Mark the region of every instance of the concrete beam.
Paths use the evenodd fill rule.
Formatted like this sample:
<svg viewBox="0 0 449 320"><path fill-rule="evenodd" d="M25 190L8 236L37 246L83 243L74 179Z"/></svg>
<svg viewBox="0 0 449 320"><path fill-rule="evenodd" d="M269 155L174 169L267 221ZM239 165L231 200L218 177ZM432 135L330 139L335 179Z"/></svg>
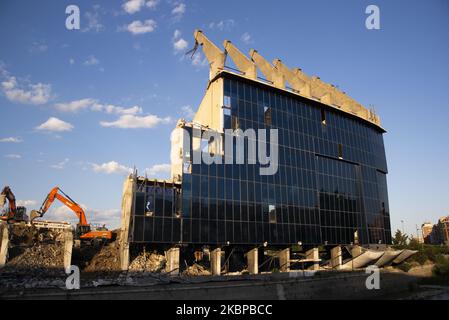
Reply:
<svg viewBox="0 0 449 320"><path fill-rule="evenodd" d="M216 45L205 36L201 30L195 30L194 36L196 43L202 46L202 50L208 61L210 66L210 80L214 78L216 74L224 69L225 61L225 53L219 49Z"/></svg>
<svg viewBox="0 0 449 320"><path fill-rule="evenodd" d="M290 270L290 248L287 248L279 252L278 257L279 255L279 259L280 271L285 272L289 272Z"/></svg>
<svg viewBox="0 0 449 320"><path fill-rule="evenodd" d="M320 260L319 255L319 249L317 248L312 248L306 252L306 259L308 260L312 260L314 261L312 267L311 267L308 269L315 270L319 270L319 264Z"/></svg>
<svg viewBox="0 0 449 320"><path fill-rule="evenodd" d="M238 69L248 78L256 80L257 78L257 68L253 61L248 58L237 48L228 40L225 40L223 44L225 50L231 57Z"/></svg>
<svg viewBox="0 0 449 320"><path fill-rule="evenodd" d="M0 248L0 268L4 267L6 263L8 251L9 243L9 232L8 227L6 223L1 223L0 226L0 237L1 241Z"/></svg>
<svg viewBox="0 0 449 320"><path fill-rule="evenodd" d="M210 264L211 270L210 270L212 275L220 275L221 273L221 248L216 248L210 252Z"/></svg>
<svg viewBox="0 0 449 320"><path fill-rule="evenodd" d="M64 269L66 269L70 267L71 266L71 262L73 245L73 234L71 230L66 230L64 233Z"/></svg>
<svg viewBox="0 0 449 320"><path fill-rule="evenodd" d="M338 246L331 249L331 265L332 269L336 269L337 270L341 269L342 263L342 250L340 246Z"/></svg>
<svg viewBox="0 0 449 320"><path fill-rule="evenodd" d="M283 74L279 70L274 67L253 48L250 53L251 60L256 64L267 80L271 82L274 86L285 90L285 80Z"/></svg>
<svg viewBox="0 0 449 320"><path fill-rule="evenodd" d="M178 275L179 273L180 250L180 248L178 247L173 247L169 249L169 250L165 252L166 260L166 269L165 271L170 275Z"/></svg>
<svg viewBox="0 0 449 320"><path fill-rule="evenodd" d="M257 248L253 248L246 254L248 267L248 272L251 274L257 274L259 273L258 266L258 253L259 249Z"/></svg>
<svg viewBox="0 0 449 320"><path fill-rule="evenodd" d="M350 252L352 257L355 258L358 256L360 256L363 252L363 250L361 246L355 245L351 248L351 252Z"/></svg>
<svg viewBox="0 0 449 320"><path fill-rule="evenodd" d="M123 191L121 209L121 223L119 245L120 243L120 260L121 270L125 271L128 270L129 264L129 232L130 224L132 213L133 203L136 186L136 182L133 176L131 174L125 181L123 187Z"/></svg>

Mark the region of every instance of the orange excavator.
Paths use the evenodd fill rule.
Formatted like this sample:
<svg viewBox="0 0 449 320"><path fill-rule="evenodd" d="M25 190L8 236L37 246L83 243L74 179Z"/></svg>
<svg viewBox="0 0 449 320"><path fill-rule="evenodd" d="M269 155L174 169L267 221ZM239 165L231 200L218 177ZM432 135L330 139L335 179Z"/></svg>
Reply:
<svg viewBox="0 0 449 320"><path fill-rule="evenodd" d="M0 194L0 209L2 209L7 199L9 203L9 209L5 215L0 215L0 220L4 221L13 222L27 221L26 214L26 208L21 206L16 207L16 199L13 192L9 186L5 186L2 190Z"/></svg>
<svg viewBox="0 0 449 320"><path fill-rule="evenodd" d="M79 204L78 204L66 194L58 187L54 187L47 196L43 203L41 207L38 211L34 210L31 213L31 221L35 220L36 218L43 217L56 198L57 199L69 208L76 214L79 219L76 230L76 236L81 240L85 240L89 241L94 240L111 240L112 236L112 233L104 227L100 228L92 229L91 225L87 221L86 216L84 211Z"/></svg>
<svg viewBox="0 0 449 320"><path fill-rule="evenodd" d="M2 209L4 205L6 200L7 199L9 203L9 210L7 214L3 216L1 216L1 220L9 220L14 219L14 217L16 213L16 200L14 195L9 186L5 186L1 192L0 195L0 206Z"/></svg>

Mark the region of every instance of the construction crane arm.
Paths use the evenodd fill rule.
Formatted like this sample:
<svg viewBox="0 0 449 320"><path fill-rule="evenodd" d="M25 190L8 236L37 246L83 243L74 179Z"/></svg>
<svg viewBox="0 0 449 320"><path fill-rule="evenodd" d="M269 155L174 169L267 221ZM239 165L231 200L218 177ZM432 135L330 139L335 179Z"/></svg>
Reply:
<svg viewBox="0 0 449 320"><path fill-rule="evenodd" d="M88 224L84 211L79 204L78 204L66 194L58 187L54 187L47 196L38 212L34 210L31 214L31 221L38 217L42 217L48 210L54 201L56 199L57 199L73 211L77 216L79 220L79 226L88 226Z"/></svg>

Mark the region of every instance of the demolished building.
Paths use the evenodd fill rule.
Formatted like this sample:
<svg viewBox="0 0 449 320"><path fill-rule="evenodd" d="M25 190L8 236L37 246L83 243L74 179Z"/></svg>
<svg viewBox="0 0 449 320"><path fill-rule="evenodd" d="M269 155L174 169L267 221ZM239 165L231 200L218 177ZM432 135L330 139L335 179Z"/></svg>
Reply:
<svg viewBox="0 0 449 320"><path fill-rule="evenodd" d="M210 65L210 74L205 95L192 122L180 120L172 134L171 179L165 182L131 175L125 182L122 206L121 269L128 269L130 247L134 244L159 244L167 249L168 273L176 269L180 247L210 247L212 273L217 274L221 269L221 250L228 252L238 248L245 251L252 273L257 273L257 261L261 259L261 248L269 247L279 249L281 271L289 268L291 247L298 246L303 249L306 263L319 264L318 247L334 248L346 245L387 245L391 243L391 234L386 177L388 173L383 140L384 130L377 115L332 85L324 82L318 77L310 77L299 69L290 69L278 59L270 63L253 49L247 57L229 41L224 41L224 51L219 48L200 31L195 31L196 44L201 47ZM268 164L250 155L259 153L262 148L266 156L277 153L276 170L271 174L261 174ZM237 160L239 152L233 142L231 155L226 153L225 142L228 130L235 132L230 141L243 140L242 162ZM251 135L249 129L274 139L260 143L260 137ZM211 155L213 162L197 161L205 153ZM227 68L226 61L231 58L236 68ZM341 254L341 250L331 250L331 254Z"/></svg>

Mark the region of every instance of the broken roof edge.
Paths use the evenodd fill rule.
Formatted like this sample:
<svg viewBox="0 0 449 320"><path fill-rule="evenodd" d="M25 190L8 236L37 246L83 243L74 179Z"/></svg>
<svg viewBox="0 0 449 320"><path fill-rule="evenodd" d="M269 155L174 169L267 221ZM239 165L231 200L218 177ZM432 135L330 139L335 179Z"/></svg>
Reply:
<svg viewBox="0 0 449 320"><path fill-rule="evenodd" d="M248 57L235 47L228 39L223 42L224 52L211 41L207 38L201 30L195 30L194 35L196 46L201 45L203 51L210 64L209 82L208 89L212 81L220 74L225 71L249 80L264 84L268 86L289 92L302 97L311 101L315 101L335 109L364 120L372 124L384 132L387 132L381 125L380 117L372 110L365 107L347 94L331 84L325 82L316 76L309 76L302 72L300 68L291 69L284 65L280 59L275 59L272 64L259 54L257 50L251 50ZM227 70L231 68L225 66L227 56L229 56L236 64L239 69L238 73ZM266 77L266 82L257 76L257 68ZM286 84L287 81L292 87L290 91Z"/></svg>
<svg viewBox="0 0 449 320"><path fill-rule="evenodd" d="M250 82L254 82L262 86L268 87L294 96L299 97L306 100L321 106L324 106L329 109L337 111L354 118L359 119L371 126L373 126L379 130L383 133L387 132L385 128L384 128L379 124L370 120L369 118L363 117L354 113L349 112L345 110L340 107L330 104L325 103L317 99L312 98L304 96L297 92L293 90L289 90L288 88L279 88L270 84L262 79L251 79L243 75L233 71L229 70L221 70L211 79L209 80L208 87L209 88L211 83L215 82L217 79L221 78L225 75L228 75L240 78ZM366 107L365 110L370 111Z"/></svg>

